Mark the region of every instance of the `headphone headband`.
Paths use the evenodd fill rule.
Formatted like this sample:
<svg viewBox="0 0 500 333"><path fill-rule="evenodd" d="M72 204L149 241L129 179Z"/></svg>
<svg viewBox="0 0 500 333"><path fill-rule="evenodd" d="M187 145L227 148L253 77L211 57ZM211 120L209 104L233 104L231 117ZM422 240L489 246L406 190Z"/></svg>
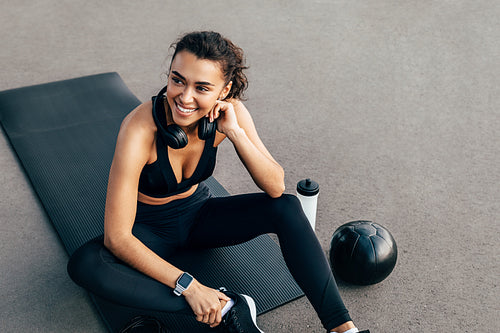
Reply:
<svg viewBox="0 0 500 333"><path fill-rule="evenodd" d="M167 86L165 86L165 87L161 89L157 96L152 97L153 107L152 113L156 126L165 132L167 127L167 123L164 105L163 103L160 103L160 101L163 102L163 98L165 91L166 93Z"/></svg>

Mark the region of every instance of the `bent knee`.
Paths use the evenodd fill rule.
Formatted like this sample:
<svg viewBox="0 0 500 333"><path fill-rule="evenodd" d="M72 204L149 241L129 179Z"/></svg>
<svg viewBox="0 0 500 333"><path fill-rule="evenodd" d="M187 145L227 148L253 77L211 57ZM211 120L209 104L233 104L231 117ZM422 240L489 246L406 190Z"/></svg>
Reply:
<svg viewBox="0 0 500 333"><path fill-rule="evenodd" d="M294 213L301 210L301 206L300 202L296 196L295 195L287 194L283 194L283 195L277 198L273 198L272 200L272 204L275 212L279 214L284 214L288 212L290 212Z"/></svg>
<svg viewBox="0 0 500 333"><path fill-rule="evenodd" d="M307 222L307 219L304 214L301 206L300 202L296 196L289 194L285 194L280 197L272 200L272 207L271 211L272 217L274 221L287 226L293 225L295 224L300 225L304 222Z"/></svg>
<svg viewBox="0 0 500 333"><path fill-rule="evenodd" d="M104 246L101 240L95 239L83 245L72 254L67 265L67 271L71 279L77 284L85 288L88 287L89 280L93 278L91 275L97 271L100 264L100 251Z"/></svg>

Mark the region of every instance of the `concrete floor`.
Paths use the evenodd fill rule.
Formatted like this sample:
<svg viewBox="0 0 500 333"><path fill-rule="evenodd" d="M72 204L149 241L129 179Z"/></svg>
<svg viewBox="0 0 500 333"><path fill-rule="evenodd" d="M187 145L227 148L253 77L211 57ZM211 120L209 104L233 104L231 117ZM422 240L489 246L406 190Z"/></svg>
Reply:
<svg viewBox="0 0 500 333"><path fill-rule="evenodd" d="M382 283L364 288L340 284L340 290L357 325L375 332L496 332L500 330L499 278L500 274L500 169L500 3L496 1L270 1L99 1L1 1L0 6L0 90L116 70L139 99L146 100L164 84L170 44L183 32L200 29L217 30L230 38L247 52L250 83L247 104L265 144L286 171L287 193L293 193L296 181L309 176L321 184L316 232L326 252L332 232L342 223L356 219L371 219L389 228L396 240L400 253L395 271ZM4 136L0 134L0 292L0 332L102 332L106 331L85 292L71 282L65 271L67 257ZM311 306L303 298L257 318L265 332L324 332ZM216 177L232 194L257 191L228 142L221 147Z"/></svg>

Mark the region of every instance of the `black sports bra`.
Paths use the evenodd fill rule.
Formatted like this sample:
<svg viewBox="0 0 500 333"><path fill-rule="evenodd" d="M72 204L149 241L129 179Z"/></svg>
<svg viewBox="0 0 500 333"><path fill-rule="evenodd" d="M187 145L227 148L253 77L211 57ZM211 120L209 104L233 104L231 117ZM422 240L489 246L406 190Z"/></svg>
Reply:
<svg viewBox="0 0 500 333"><path fill-rule="evenodd" d="M140 176L138 191L149 196L157 198L162 198L184 192L193 186L210 177L215 169L217 147L214 147L215 135L215 131L212 136L205 141L204 149L194 172L190 178L184 179L178 184L168 157L168 147L165 141L158 132L156 139L157 160L150 164L146 164L143 169ZM157 125L158 131L163 127Z"/></svg>

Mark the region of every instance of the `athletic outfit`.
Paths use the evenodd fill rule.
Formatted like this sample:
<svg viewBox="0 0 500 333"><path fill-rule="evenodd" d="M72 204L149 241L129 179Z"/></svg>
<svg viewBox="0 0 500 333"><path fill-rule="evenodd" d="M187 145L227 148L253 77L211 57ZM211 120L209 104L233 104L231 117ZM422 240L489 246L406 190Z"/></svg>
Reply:
<svg viewBox="0 0 500 333"><path fill-rule="evenodd" d="M155 197L164 197L185 191L193 185L200 183L195 192L186 198L175 200L163 205L150 205L138 202L133 234L150 249L166 260L173 257L177 250L188 248L211 248L239 244L266 233L275 233L278 237L285 261L291 273L310 301L326 329L330 329L351 320L340 296L329 265L320 245L296 197L288 194L274 199L263 193L246 194L224 197L213 197L205 184L200 182L209 177L214 171L217 148L213 146L216 134L206 140L204 150L196 169L191 177L178 184L168 158L168 148L157 134L157 161L144 167L140 177L139 192ZM184 297L175 296L171 288L137 271L115 257L103 244L103 236L86 243L71 256L67 270L75 282L96 295L123 305L170 312L193 313Z"/></svg>

